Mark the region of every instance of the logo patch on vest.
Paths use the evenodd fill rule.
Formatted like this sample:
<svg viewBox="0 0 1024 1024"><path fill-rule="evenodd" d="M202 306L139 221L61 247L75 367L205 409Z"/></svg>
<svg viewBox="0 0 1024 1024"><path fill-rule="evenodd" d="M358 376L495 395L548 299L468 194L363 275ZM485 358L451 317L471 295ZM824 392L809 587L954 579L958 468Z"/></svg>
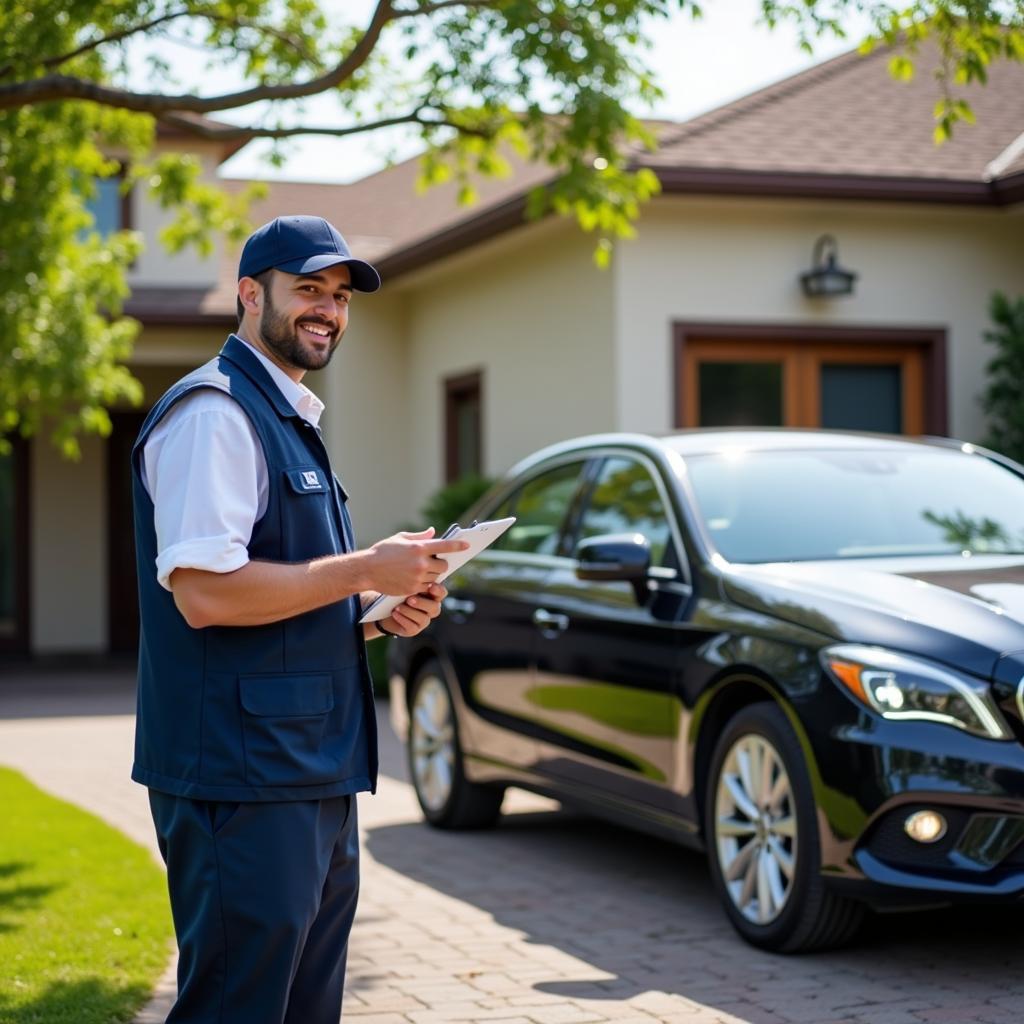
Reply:
<svg viewBox="0 0 1024 1024"><path fill-rule="evenodd" d="M300 494L322 494L329 492L329 486L325 480L323 473L316 469L294 468L285 471L285 475L291 486L292 490Z"/></svg>

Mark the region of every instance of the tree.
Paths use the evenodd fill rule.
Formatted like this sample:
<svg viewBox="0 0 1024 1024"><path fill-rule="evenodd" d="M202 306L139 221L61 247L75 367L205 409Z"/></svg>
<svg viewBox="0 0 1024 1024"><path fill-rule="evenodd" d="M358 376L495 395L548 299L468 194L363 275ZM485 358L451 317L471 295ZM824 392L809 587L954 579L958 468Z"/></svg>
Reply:
<svg viewBox="0 0 1024 1024"><path fill-rule="evenodd" d="M7 0L0 10L0 377L0 433L32 434L52 417L54 438L68 455L76 456L81 431L108 432L110 404L139 399L139 387L124 366L138 325L121 315L127 269L139 250L139 239L127 231L99 238L87 207L96 182L128 168L124 184L144 186L177 217L162 239L170 248L209 247L211 231L238 237L247 231L244 198L235 202L198 180L198 163L186 154L149 158L158 122L206 138L287 138L300 134L348 136L402 123L416 129L425 146L422 177L427 184L457 176L463 201L472 201L472 175L502 173L507 145L558 170L557 181L531 197L531 216L554 210L598 235L597 261L607 262L613 239L630 235L641 203L659 190L652 172L630 167L630 152L654 141L628 106L649 106L660 94L641 56L652 25L676 11L700 16L696 0L377 0L366 23L336 25L319 0ZM911 50L893 59L892 73L905 77L913 71L913 46L935 37L945 58L936 116L940 136L972 113L952 91L956 82L983 81L989 64L998 58L1024 59L1024 0L909 0L897 6L871 0L761 0L767 22L796 21L807 47L820 33L842 33L839 17L853 9L870 12L880 41L906 40ZM148 90L140 91L130 71L130 46L141 37L181 38L208 51L215 63L237 69L240 88L212 95L195 82L177 84L173 68L156 56L150 60ZM337 112L328 124L295 124L304 98L333 95ZM204 116L245 111L241 126L213 123Z"/></svg>
<svg viewBox="0 0 1024 1024"><path fill-rule="evenodd" d="M988 384L982 396L982 405L989 418L989 434L984 445L1024 463L1024 294L1014 299L996 291L990 299L990 317L994 326L984 336L986 341L994 346L995 354L987 366Z"/></svg>

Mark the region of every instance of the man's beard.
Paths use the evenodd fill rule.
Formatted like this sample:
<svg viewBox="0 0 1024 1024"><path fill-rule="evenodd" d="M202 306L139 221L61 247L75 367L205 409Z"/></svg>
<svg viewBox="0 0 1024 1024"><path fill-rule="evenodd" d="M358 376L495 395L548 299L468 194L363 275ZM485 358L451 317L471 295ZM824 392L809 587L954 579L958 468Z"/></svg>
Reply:
<svg viewBox="0 0 1024 1024"><path fill-rule="evenodd" d="M303 370L319 370L328 364L344 333L331 325L316 317L303 317L301 322L307 322L320 325L336 333L326 352L322 353L304 348L297 335L298 325L290 323L287 317L279 312L273 304L268 291L264 291L265 302L260 321L260 333L263 341L286 365Z"/></svg>

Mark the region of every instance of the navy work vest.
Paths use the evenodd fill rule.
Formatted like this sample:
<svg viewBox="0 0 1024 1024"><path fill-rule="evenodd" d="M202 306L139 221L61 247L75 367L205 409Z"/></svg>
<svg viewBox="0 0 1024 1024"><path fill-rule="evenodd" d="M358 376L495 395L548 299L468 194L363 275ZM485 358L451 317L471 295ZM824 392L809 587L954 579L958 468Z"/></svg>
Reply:
<svg viewBox="0 0 1024 1024"><path fill-rule="evenodd" d="M134 514L141 624L134 780L158 791L202 800L269 801L324 798L376 788L377 747L372 694L357 595L285 620L259 626L191 628L155 576L157 553L153 503L141 480L143 448L152 430L174 404L199 388L218 388L236 400L252 422L266 458L269 486L266 512L256 523L247 549L251 560L295 563L355 549L345 493L334 474L318 431L293 409L247 344L231 335L218 357L178 381L156 404L143 425L132 454Z"/></svg>

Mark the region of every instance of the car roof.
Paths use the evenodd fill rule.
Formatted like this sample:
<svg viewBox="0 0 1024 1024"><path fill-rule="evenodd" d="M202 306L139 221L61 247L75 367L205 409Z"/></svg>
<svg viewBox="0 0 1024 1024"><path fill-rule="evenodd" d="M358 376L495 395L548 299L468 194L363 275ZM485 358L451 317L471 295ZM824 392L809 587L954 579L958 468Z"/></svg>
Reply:
<svg viewBox="0 0 1024 1024"><path fill-rule="evenodd" d="M917 438L895 435L833 430L800 429L796 428L733 429L698 429L683 431L650 439L673 449L681 455L711 454L741 448L748 451L863 450L919 449L923 447L950 446L948 439Z"/></svg>
<svg viewBox="0 0 1024 1024"><path fill-rule="evenodd" d="M577 452L610 447L624 447L645 450L652 453L668 451L684 457L740 450L746 451L873 450L877 451L918 450L925 447L960 448L971 452L973 447L951 439L923 437L917 438L873 433L787 428L732 429L704 428L679 431L665 435L637 433L610 433L581 436L548 446L524 458L509 470L509 475L513 475L549 459Z"/></svg>

